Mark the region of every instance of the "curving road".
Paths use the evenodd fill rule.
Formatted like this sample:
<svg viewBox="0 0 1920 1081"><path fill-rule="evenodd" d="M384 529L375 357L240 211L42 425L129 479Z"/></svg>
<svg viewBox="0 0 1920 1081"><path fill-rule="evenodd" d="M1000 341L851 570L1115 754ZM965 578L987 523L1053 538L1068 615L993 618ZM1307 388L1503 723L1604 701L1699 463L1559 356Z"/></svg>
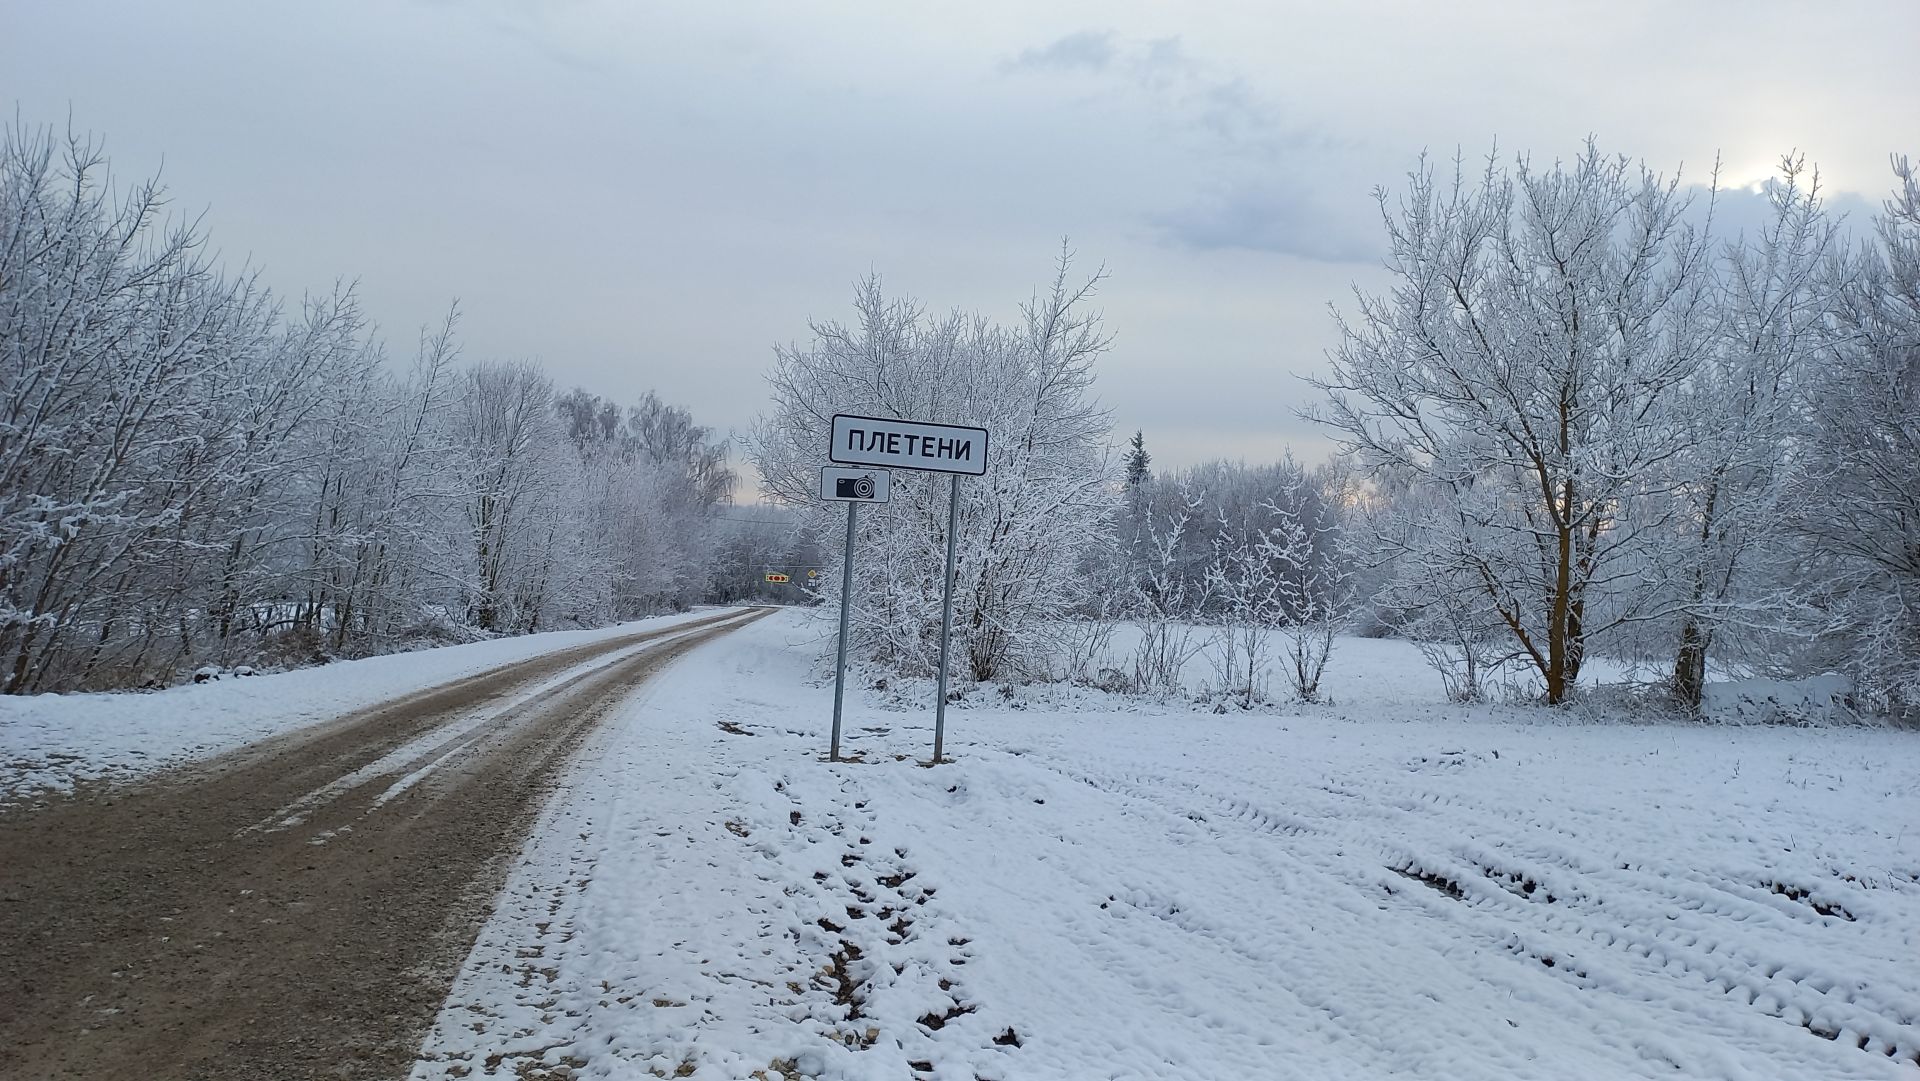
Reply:
<svg viewBox="0 0 1920 1081"><path fill-rule="evenodd" d="M0 1078L12 1080L403 1078L556 772L585 733L662 667L699 645L769 613L757 608L554 652L452 682L131 787L96 789L42 807L0 812Z"/></svg>

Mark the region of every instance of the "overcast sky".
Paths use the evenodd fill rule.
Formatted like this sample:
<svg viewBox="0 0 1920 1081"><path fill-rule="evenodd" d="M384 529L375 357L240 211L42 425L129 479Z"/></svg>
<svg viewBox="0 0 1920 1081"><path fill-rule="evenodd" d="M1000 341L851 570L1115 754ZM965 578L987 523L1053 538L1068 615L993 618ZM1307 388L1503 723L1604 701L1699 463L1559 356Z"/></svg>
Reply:
<svg viewBox="0 0 1920 1081"><path fill-rule="evenodd" d="M279 291L294 294L352 277L399 355L453 297L461 299L468 357L539 358L560 382L627 399L652 387L721 431L744 429L761 407L772 343L806 339L808 319L846 316L854 280L872 272L937 309L960 305L1008 318L1046 275L1063 235L1086 268L1111 272L1099 301L1116 340L1098 381L1119 435L1142 427L1159 465L1324 449L1293 411L1312 396L1296 375L1320 370L1335 334L1327 306L1380 279L1375 184L1396 188L1420 151L1571 156L1590 132L1607 148L1703 183L1717 154L1729 184L1751 186L1794 147L1819 164L1836 208L1864 216L1888 189L1888 152L1920 153L1919 2L1780 2L1247 3L1051 2L884 3L348 2L0 0L0 93L28 124L55 122L102 135L121 178L163 170L180 211L201 212L229 265L250 260Z"/></svg>

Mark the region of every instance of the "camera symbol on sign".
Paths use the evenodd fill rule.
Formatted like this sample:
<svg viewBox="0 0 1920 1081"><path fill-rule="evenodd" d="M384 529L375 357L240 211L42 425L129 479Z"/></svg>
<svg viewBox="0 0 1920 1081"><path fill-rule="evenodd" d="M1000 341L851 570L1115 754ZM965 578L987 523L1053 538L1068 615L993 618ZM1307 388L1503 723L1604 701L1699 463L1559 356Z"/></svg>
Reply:
<svg viewBox="0 0 1920 1081"><path fill-rule="evenodd" d="M876 490L874 478L870 475L851 478L835 478L835 498L869 500L874 498Z"/></svg>

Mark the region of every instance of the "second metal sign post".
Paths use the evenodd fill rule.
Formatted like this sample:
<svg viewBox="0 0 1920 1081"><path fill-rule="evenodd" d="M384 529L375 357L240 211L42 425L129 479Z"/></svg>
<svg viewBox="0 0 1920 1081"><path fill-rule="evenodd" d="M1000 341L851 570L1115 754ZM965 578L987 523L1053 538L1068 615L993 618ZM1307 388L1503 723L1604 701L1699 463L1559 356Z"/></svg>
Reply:
<svg viewBox="0 0 1920 1081"><path fill-rule="evenodd" d="M986 471L988 431L983 428L841 414L833 416L829 459L836 463L951 473L936 707L936 719L932 765L942 762L949 662L959 500L958 486L961 475L982 475ZM842 630L840 648L842 668L845 654L846 591L843 587ZM839 724L839 692L836 680L835 753L836 760ZM853 541L851 515L848 538L849 568Z"/></svg>
<svg viewBox="0 0 1920 1081"><path fill-rule="evenodd" d="M847 502L847 530L844 550L835 687L830 749L830 761L839 761L852 572L858 507L862 502L885 503L890 500L890 473L883 469L853 469L828 466L821 469L821 499Z"/></svg>

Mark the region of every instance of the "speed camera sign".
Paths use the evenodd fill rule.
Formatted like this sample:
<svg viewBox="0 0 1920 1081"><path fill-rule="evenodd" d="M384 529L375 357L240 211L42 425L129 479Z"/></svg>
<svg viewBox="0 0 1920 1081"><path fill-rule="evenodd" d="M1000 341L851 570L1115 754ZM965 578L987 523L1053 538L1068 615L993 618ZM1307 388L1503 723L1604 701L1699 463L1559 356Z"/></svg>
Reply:
<svg viewBox="0 0 1920 1081"><path fill-rule="evenodd" d="M885 503L890 501L890 474L886 469L866 468L848 468L828 466L822 468L820 493L823 500L848 502Z"/></svg>

